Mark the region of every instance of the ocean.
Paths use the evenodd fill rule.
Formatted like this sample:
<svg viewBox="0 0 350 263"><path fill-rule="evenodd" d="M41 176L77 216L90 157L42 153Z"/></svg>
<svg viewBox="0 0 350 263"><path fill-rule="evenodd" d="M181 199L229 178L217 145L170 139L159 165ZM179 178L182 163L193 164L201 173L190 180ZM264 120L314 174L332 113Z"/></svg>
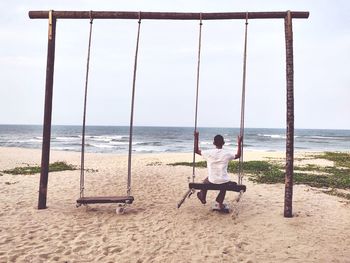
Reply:
<svg viewBox="0 0 350 263"><path fill-rule="evenodd" d="M189 127L145 127L135 126L134 131L132 150L136 153L155 153L178 152L193 152L193 128ZM297 129L295 131L295 151L350 151L350 130ZM85 151L97 153L127 153L128 149L129 132L129 128L125 126L86 126ZM0 125L0 147L41 148L42 144L42 126L38 125ZM244 149L247 150L270 151L285 151L286 139L286 134L285 129L253 128L245 128ZM52 125L51 142L51 150L76 151L81 151L81 135L82 131L81 126ZM202 150L213 148L212 143L213 137L217 134L224 135L226 143L224 147L236 150L236 139L239 132L239 128L198 128L200 135L200 146Z"/></svg>

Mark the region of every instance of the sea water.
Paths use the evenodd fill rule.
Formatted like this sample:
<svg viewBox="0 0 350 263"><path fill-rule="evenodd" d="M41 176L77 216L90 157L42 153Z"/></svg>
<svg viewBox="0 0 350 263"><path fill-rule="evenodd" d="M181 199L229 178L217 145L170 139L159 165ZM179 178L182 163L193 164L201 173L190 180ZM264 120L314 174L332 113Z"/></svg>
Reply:
<svg viewBox="0 0 350 263"><path fill-rule="evenodd" d="M137 126L133 128L132 147L132 151L139 153L191 152L193 151L193 137L194 129L190 127L143 127ZM295 131L294 147L296 151L350 151L350 130L297 129ZM89 152L104 153L127 153L129 145L129 127L123 126L86 126L85 151ZM0 125L0 147L42 148L42 126L38 125ZM244 135L244 144L245 150L273 151L284 151L286 147L286 129L255 128L245 128ZM82 130L81 126L69 126L60 125L56 126L52 126L51 137L51 150L81 151L82 135ZM236 142L239 132L238 128L200 128L198 130L200 134L200 145L201 149L209 149L213 147L212 143L214 135L219 134L224 136L226 142L225 147L236 150Z"/></svg>

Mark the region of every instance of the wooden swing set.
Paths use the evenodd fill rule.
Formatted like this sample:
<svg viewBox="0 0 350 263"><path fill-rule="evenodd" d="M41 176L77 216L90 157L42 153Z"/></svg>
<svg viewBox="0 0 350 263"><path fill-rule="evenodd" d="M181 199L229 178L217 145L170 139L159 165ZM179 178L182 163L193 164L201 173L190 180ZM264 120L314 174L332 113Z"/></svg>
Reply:
<svg viewBox="0 0 350 263"><path fill-rule="evenodd" d="M309 12L296 12L292 11L280 12L236 12L214 13L184 13L162 12L134 12L112 11L52 11L29 11L29 17L32 19L48 19L48 44L46 74L43 136L40 183L39 188L38 209L45 209L46 207L50 152L51 128L54 68L56 29L56 23L57 19L89 19L92 26L92 19L137 19L140 25L141 20L200 20L201 24L203 20L230 20L237 19L246 20L246 26L248 19L284 19L285 31L286 55L286 93L287 97L286 118L286 153L285 182L284 217L292 217L293 180L294 150L294 87L293 42L292 19L297 18L305 19L309 17ZM100 203L132 203L134 199L130 194L131 186L131 154L134 98L136 71L138 44L137 40L134 70L134 77L130 124L129 148L128 177L127 195L120 197L83 197L84 184L84 178L83 174L84 168L84 140L82 143L82 160L80 188L80 197L77 201L78 204ZM88 64L87 69L84 106L83 137L84 139L85 127L86 95L88 73ZM192 187L204 187L192 182ZM91 27L90 29L89 47L91 39ZM197 90L198 88L198 79L197 81Z"/></svg>

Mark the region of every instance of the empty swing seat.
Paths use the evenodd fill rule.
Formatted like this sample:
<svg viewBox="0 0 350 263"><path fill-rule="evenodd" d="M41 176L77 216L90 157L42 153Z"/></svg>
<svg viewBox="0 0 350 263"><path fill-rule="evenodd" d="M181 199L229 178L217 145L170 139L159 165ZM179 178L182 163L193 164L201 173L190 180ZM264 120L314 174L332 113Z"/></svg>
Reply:
<svg viewBox="0 0 350 263"><path fill-rule="evenodd" d="M100 196L98 197L82 197L78 199L77 200L77 204L81 205L90 204L109 203L121 203L130 204L134 201L134 197L132 196Z"/></svg>
<svg viewBox="0 0 350 263"><path fill-rule="evenodd" d="M189 187L190 189L203 190L224 190L228 191L241 192L241 191L245 192L246 190L246 186L244 185L238 185L237 183L233 182L228 182L230 183L221 184L203 183L189 183Z"/></svg>

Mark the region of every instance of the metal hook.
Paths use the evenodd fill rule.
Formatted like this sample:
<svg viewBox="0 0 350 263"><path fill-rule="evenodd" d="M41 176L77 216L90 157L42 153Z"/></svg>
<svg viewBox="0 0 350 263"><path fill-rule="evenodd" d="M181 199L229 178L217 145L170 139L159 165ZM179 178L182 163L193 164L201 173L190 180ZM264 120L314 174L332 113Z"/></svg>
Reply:
<svg viewBox="0 0 350 263"><path fill-rule="evenodd" d="M94 11L90 10L89 13L90 20L90 24L94 23L93 22L92 12Z"/></svg>
<svg viewBox="0 0 350 263"><path fill-rule="evenodd" d="M141 11L139 11L139 20L138 22L140 25L141 21Z"/></svg>

